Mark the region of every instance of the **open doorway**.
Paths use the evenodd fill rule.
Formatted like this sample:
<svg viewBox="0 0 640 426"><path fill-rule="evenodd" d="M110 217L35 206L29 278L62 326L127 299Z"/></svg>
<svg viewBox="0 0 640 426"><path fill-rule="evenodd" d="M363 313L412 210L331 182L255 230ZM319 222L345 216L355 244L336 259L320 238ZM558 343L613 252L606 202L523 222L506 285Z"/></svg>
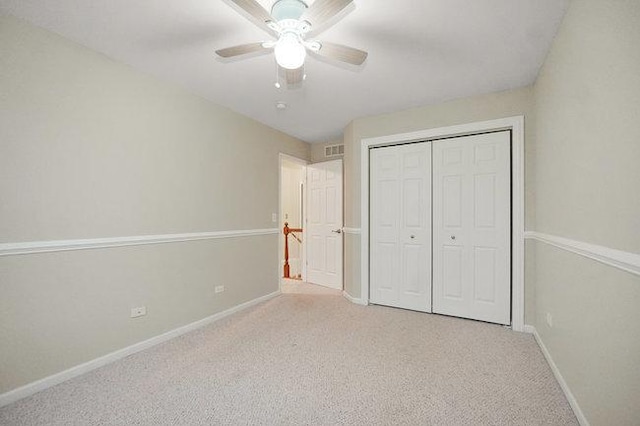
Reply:
<svg viewBox="0 0 640 426"><path fill-rule="evenodd" d="M304 231L305 201L306 161L297 158L280 154L280 196L279 215L280 221L279 226L281 230L279 240L279 272L281 279L281 283L289 283L293 281L303 281L306 277L306 259Z"/></svg>
<svg viewBox="0 0 640 426"><path fill-rule="evenodd" d="M280 278L280 288L283 293L340 294L342 293L342 160L337 160L311 164L297 158L280 153L279 225L280 229L278 262Z"/></svg>

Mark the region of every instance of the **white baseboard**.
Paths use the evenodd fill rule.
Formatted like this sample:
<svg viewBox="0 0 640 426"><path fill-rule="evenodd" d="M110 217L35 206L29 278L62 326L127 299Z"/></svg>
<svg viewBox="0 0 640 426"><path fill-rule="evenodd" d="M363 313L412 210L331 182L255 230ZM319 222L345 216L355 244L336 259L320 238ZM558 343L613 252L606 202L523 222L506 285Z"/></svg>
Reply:
<svg viewBox="0 0 640 426"><path fill-rule="evenodd" d="M17 388L0 395L0 407L4 406L48 388L56 385L93 370L133 354L144 350L217 321L230 315L280 295L280 290L241 304L197 321L175 329L116 351L92 360L55 374Z"/></svg>
<svg viewBox="0 0 640 426"><path fill-rule="evenodd" d="M554 375L565 395L578 421L581 426L589 426L589 423L583 413L571 391L568 385L564 379L543 342L535 327L530 325L524 325L524 331L533 335L550 367Z"/></svg>
<svg viewBox="0 0 640 426"><path fill-rule="evenodd" d="M367 306L368 304L363 300L359 298L355 298L345 291L342 292L343 297L344 297L352 303L360 305Z"/></svg>

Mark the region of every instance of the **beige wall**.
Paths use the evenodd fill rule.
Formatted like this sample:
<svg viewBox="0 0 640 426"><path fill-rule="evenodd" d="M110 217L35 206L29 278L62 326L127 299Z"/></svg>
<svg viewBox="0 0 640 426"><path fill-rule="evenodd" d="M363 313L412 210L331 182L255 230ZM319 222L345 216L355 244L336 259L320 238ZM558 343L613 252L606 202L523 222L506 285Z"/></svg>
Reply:
<svg viewBox="0 0 640 426"><path fill-rule="evenodd" d="M534 136L533 115L533 97L532 88L528 87L520 89L451 101L443 104L407 110L384 115L363 118L355 120L344 131L345 155L344 159L345 169L345 201L346 227L360 228L360 183L361 139L366 138L408 132L520 115L525 115L525 170L527 183L533 181ZM360 236L346 234L345 239L345 290L354 297L360 297ZM526 221L528 227L533 222L534 214L530 184L526 184ZM526 309L525 316L527 321L533 314L533 286L526 282Z"/></svg>
<svg viewBox="0 0 640 426"><path fill-rule="evenodd" d="M588 0L575 1L568 12L536 85L536 110L539 117L537 152L536 204L539 212L536 222L537 230L632 252L640 252L640 240L637 233L629 230L640 230L640 192L636 186L640 181L640 47L640 2L634 1L603 2Z"/></svg>
<svg viewBox="0 0 640 426"><path fill-rule="evenodd" d="M270 215L278 212L278 185L279 151L304 159L310 158L309 145L130 68L52 34L7 16L0 19L0 243L251 229L277 228ZM271 292L278 289L278 238L274 235L209 241L19 256L0 257L0 393ZM135 320L129 319L129 308L145 304L149 315ZM214 285L225 285L226 292L213 295Z"/></svg>
<svg viewBox="0 0 640 426"><path fill-rule="evenodd" d="M535 193L537 231L640 254L640 47L640 2L629 0L612 1L576 0L571 5L535 86L535 107L537 119ZM538 332L591 425L636 424L640 422L640 277L533 241L535 249L536 311ZM546 313L553 314L553 328L546 325Z"/></svg>

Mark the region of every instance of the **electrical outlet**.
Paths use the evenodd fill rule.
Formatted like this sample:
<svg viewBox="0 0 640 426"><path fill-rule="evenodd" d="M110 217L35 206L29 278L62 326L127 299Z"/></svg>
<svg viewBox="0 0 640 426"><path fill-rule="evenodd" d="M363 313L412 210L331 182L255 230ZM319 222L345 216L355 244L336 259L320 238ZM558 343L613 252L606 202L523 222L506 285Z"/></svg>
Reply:
<svg viewBox="0 0 640 426"><path fill-rule="evenodd" d="M144 306L139 306L141 307L136 307L131 309L131 318L135 318L140 317L146 315L146 307Z"/></svg>
<svg viewBox="0 0 640 426"><path fill-rule="evenodd" d="M224 292L225 289L223 285L219 285L221 286L216 286L215 289L215 293L219 293Z"/></svg>
<svg viewBox="0 0 640 426"><path fill-rule="evenodd" d="M546 321L549 327L552 328L553 326L553 317L551 313L547 312L546 315Z"/></svg>
<svg viewBox="0 0 640 426"><path fill-rule="evenodd" d="M275 223L277 222L277 213L272 213L272 222Z"/></svg>

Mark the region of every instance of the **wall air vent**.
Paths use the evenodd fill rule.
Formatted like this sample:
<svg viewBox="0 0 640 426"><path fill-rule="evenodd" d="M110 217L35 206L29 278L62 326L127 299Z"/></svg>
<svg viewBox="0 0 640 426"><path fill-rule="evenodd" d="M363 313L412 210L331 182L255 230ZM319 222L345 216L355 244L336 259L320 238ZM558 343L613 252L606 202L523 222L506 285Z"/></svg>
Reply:
<svg viewBox="0 0 640 426"><path fill-rule="evenodd" d="M340 156L344 155L344 147L343 143L338 145L330 145L325 147L325 157L333 157Z"/></svg>

